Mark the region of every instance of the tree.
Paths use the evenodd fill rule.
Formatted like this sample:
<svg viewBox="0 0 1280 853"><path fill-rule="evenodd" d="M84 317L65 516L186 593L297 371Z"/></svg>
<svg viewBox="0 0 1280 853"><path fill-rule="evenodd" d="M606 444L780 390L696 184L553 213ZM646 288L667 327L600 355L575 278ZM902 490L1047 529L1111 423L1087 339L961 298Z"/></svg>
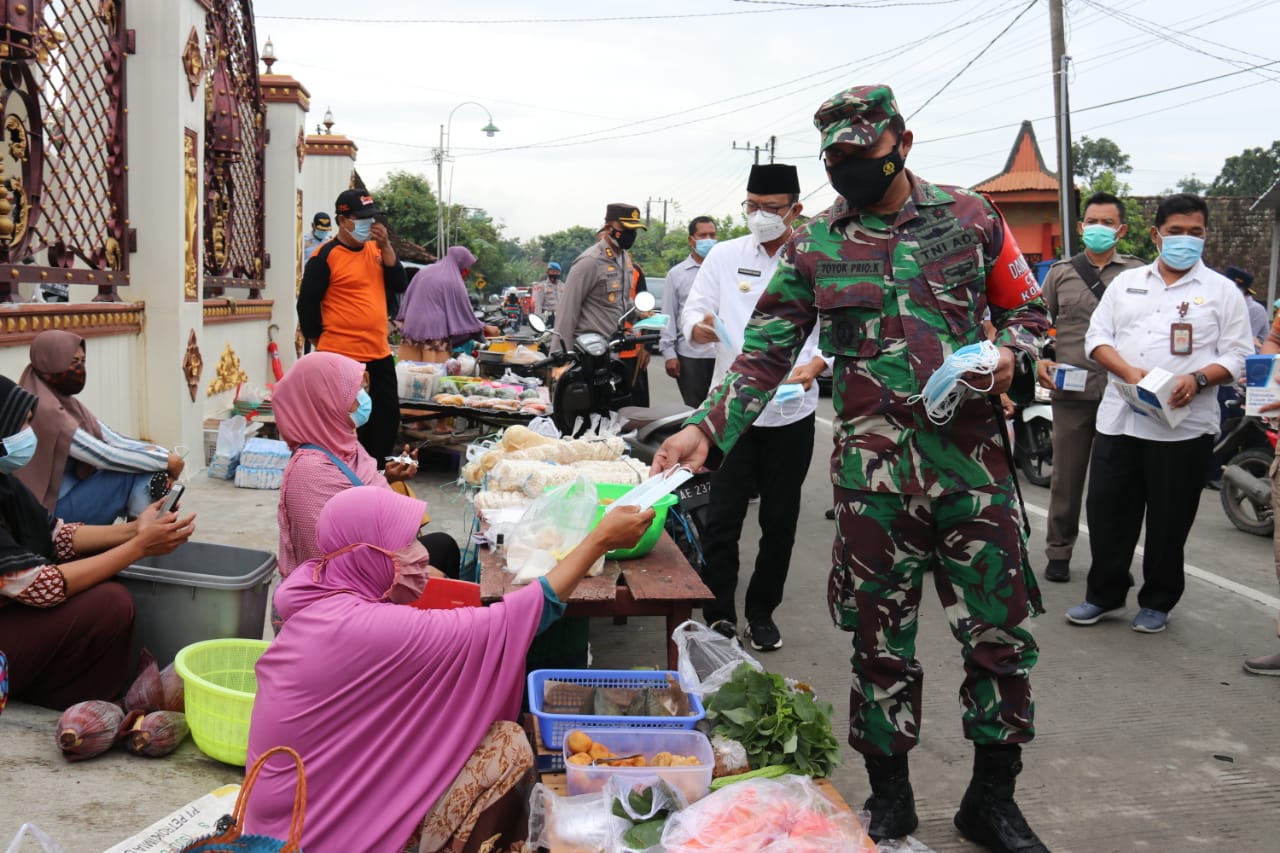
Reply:
<svg viewBox="0 0 1280 853"><path fill-rule="evenodd" d="M1104 171L1095 182L1081 191L1081 205L1096 192L1106 192L1121 199L1124 205L1124 220L1128 227L1128 233L1117 242L1117 251L1144 259L1154 259L1157 253L1149 232L1151 223L1147 221L1138 202L1129 196L1131 189L1127 183L1120 181L1111 171ZM1084 210L1079 212L1083 219Z"/></svg>
<svg viewBox="0 0 1280 853"><path fill-rule="evenodd" d="M396 170L386 175L373 191L378 205L386 214L387 220L401 237L424 246L434 247L437 228L437 200L425 176Z"/></svg>
<svg viewBox="0 0 1280 853"><path fill-rule="evenodd" d="M1195 195L1204 195L1209 188L1211 184L1199 179L1194 173L1180 179L1176 185L1176 190L1166 190L1166 195L1174 192L1194 194Z"/></svg>
<svg viewBox="0 0 1280 853"><path fill-rule="evenodd" d="M1240 154L1227 158L1220 173L1209 188L1207 194L1214 196L1240 196L1259 197L1280 179L1280 140L1276 140L1266 149L1259 147L1247 149Z"/></svg>
<svg viewBox="0 0 1280 853"><path fill-rule="evenodd" d="M1096 183L1101 176L1108 172L1118 176L1132 171L1129 155L1123 153L1115 142L1104 137L1093 140L1084 135L1079 142L1073 142L1071 147L1073 174L1091 185Z"/></svg>

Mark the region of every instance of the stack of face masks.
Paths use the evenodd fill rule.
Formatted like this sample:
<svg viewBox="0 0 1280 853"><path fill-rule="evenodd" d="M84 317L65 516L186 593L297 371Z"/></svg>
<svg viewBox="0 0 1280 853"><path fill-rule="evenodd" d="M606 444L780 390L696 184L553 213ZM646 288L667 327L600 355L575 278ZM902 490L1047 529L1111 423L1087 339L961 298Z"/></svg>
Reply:
<svg viewBox="0 0 1280 853"><path fill-rule="evenodd" d="M999 364L1000 356L998 348L991 342L985 340L980 343L964 346L952 353L929 379L920 394L909 398L908 402L912 404L923 401L927 415L932 422L939 425L947 423L953 416L968 390L986 393L994 386L994 377L986 388L976 388L962 378L968 373L992 375Z"/></svg>
<svg viewBox="0 0 1280 853"><path fill-rule="evenodd" d="M283 473L291 455L286 442L262 438L253 438L247 442L240 456L234 475L235 485L241 488L268 489L280 489L283 481Z"/></svg>

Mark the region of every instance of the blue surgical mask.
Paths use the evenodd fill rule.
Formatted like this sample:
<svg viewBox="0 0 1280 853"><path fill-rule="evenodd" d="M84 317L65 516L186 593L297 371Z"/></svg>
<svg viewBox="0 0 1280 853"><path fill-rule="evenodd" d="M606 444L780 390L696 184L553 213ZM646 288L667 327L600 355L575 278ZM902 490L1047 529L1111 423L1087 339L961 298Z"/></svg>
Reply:
<svg viewBox="0 0 1280 853"><path fill-rule="evenodd" d="M715 238L708 238L695 241L694 251L698 256L705 258L711 249L716 245L717 241Z"/></svg>
<svg viewBox="0 0 1280 853"><path fill-rule="evenodd" d="M364 389L360 389L356 396L357 407L350 415L352 421L357 428L364 426L369 419L372 409L372 402L370 397Z"/></svg>
<svg viewBox="0 0 1280 853"><path fill-rule="evenodd" d="M1100 224L1084 226L1082 233L1082 239L1086 248L1095 253L1103 253L1112 249L1117 243L1116 229Z"/></svg>
<svg viewBox="0 0 1280 853"><path fill-rule="evenodd" d="M373 218L354 219L352 230L352 235L357 241L365 242L369 240L371 235L371 229L373 222Z"/></svg>
<svg viewBox="0 0 1280 853"><path fill-rule="evenodd" d="M313 230L312 234L315 240L322 242L326 240L328 236L328 232L314 231Z"/></svg>
<svg viewBox="0 0 1280 853"><path fill-rule="evenodd" d="M0 458L0 470L7 473L15 471L27 464L33 457L37 447L38 441L34 430L29 426L15 434L3 439L3 443L6 454Z"/></svg>
<svg viewBox="0 0 1280 853"><path fill-rule="evenodd" d="M1160 253L1160 257L1168 267L1176 271L1182 271L1187 270L1194 266L1201 258L1204 246L1204 238L1187 235L1161 235L1162 239Z"/></svg>

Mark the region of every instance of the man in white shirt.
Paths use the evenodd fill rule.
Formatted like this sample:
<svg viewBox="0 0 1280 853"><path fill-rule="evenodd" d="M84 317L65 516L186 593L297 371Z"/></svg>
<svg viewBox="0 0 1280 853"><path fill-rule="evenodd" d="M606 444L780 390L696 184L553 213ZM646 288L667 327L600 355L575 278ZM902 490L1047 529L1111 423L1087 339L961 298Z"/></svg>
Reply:
<svg viewBox="0 0 1280 853"><path fill-rule="evenodd" d="M794 395L782 401L784 384L754 424L727 455L714 475L703 551L707 563L703 579L717 599L703 608L704 621L724 635L735 636L737 629L735 598L739 566L738 544L750 497L758 492L761 535L755 567L745 596L746 636L756 651L772 651L783 644L772 614L781 603L792 550L802 488L812 455L818 391L815 379L828 366L818 349L818 329L816 325L787 380ZM779 252L791 235L793 220L801 213L798 176L794 165L771 164L752 166L743 207L750 234L718 244L705 258L680 316L681 333L696 343L717 345L712 387L717 386L742 350L744 332L757 302L778 267ZM715 330L717 319L730 340L720 340Z"/></svg>
<svg viewBox="0 0 1280 853"><path fill-rule="evenodd" d="M1106 368L1114 381L1136 384L1153 368L1163 368L1178 377L1169 405L1191 410L1175 428L1133 411L1125 404L1113 384L1108 387L1099 408L1086 507L1092 557L1085 600L1065 614L1072 624L1089 625L1124 606L1130 581L1129 569L1145 513L1146 533L1138 613L1131 625L1136 632L1162 632L1184 588L1183 548L1194 519L1219 420L1216 394L1205 390L1233 381L1254 349L1246 307L1233 282L1208 268L1201 260L1209 210L1202 197L1178 193L1163 200L1157 209L1152 236L1160 253L1154 264L1122 272L1109 286L1092 317L1084 348L1089 357Z"/></svg>
<svg viewBox="0 0 1280 853"><path fill-rule="evenodd" d="M693 343L682 333L679 321L682 310L705 256L716 243L716 222L710 216L697 216L688 223L689 256L667 272L663 293L662 312L672 319L662 331L659 343L659 350L665 361L665 369L668 376L676 379L684 404L693 407L700 405L708 393L715 363L714 345Z"/></svg>

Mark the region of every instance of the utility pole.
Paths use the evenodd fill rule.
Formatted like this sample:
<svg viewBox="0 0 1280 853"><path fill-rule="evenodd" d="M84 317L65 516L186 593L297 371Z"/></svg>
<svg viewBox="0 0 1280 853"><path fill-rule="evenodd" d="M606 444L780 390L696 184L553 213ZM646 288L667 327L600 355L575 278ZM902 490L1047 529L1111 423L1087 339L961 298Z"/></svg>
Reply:
<svg viewBox="0 0 1280 853"><path fill-rule="evenodd" d="M1075 215L1073 169L1071 158L1071 141L1067 70L1070 58L1066 53L1062 0L1049 0L1051 33L1052 64L1056 125L1058 140L1058 164L1063 258L1070 257L1072 238L1075 232Z"/></svg>
<svg viewBox="0 0 1280 853"><path fill-rule="evenodd" d="M661 203L663 206L662 220L665 228L667 221L667 205L675 200L662 198L654 199L650 197L646 200L645 215L646 226L652 225L650 213L652 203Z"/></svg>
<svg viewBox="0 0 1280 853"><path fill-rule="evenodd" d="M732 144L732 150L739 151L748 151L753 153L754 157L754 164L758 165L760 162L760 155L761 151L768 151L770 164L774 163L776 151L776 136L770 135L768 146L752 146L750 142L745 143L744 147L739 147L735 140Z"/></svg>

